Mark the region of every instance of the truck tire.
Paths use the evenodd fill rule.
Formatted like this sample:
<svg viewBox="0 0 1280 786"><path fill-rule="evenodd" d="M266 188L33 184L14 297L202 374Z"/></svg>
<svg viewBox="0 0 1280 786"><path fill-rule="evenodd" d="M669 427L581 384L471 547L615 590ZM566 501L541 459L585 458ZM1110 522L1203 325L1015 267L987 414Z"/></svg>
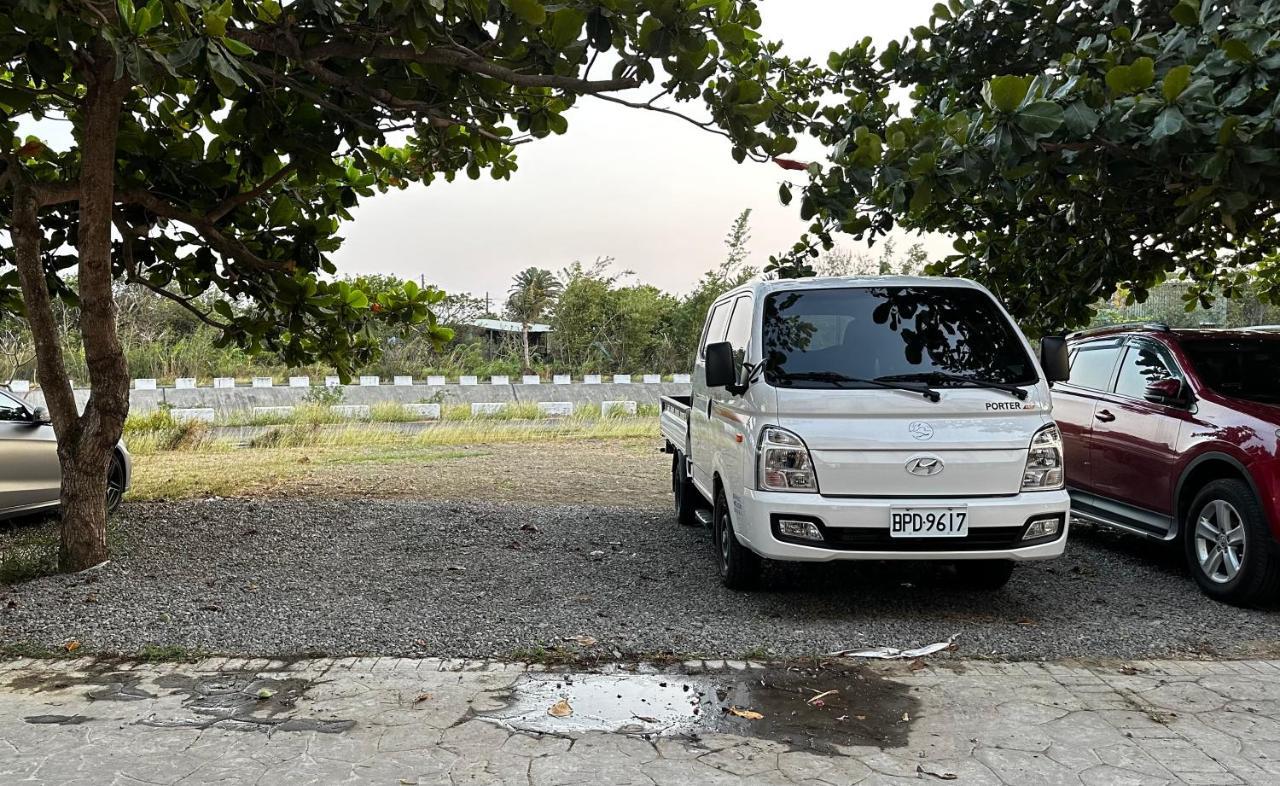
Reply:
<svg viewBox="0 0 1280 786"><path fill-rule="evenodd" d="M758 584L762 565L760 557L739 543L734 533L731 515L723 490L717 489L713 513L713 539L716 547L717 561L722 584L727 588L733 590L751 590Z"/></svg>
<svg viewBox="0 0 1280 786"><path fill-rule="evenodd" d="M1277 547L1262 509L1251 489L1243 480L1221 479L1209 483L1195 496L1181 529L1183 544L1189 570L1205 594L1219 601L1237 605L1246 605L1275 599L1280 593L1280 559L1277 555Z"/></svg>
<svg viewBox="0 0 1280 786"><path fill-rule="evenodd" d="M673 454L672 473L672 488L675 514L678 522L684 526L696 526L701 523L696 514L697 508L702 502L701 495L688 476L686 459L683 453L678 451Z"/></svg>
<svg viewBox="0 0 1280 786"><path fill-rule="evenodd" d="M971 589L992 591L1001 589L1005 586L1011 577L1015 564L1010 560L967 560L956 562L955 567L958 578L963 585Z"/></svg>

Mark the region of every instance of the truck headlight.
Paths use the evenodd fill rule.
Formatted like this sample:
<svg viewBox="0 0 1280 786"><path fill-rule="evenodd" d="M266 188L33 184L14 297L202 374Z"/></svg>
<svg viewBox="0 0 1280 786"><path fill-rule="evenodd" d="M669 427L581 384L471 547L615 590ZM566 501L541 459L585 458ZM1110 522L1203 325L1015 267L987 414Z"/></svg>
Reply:
<svg viewBox="0 0 1280 786"><path fill-rule="evenodd" d="M777 427L768 427L763 430L759 452L759 463L758 484L761 490L794 492L817 493L817 484L810 454L803 441L793 433Z"/></svg>
<svg viewBox="0 0 1280 786"><path fill-rule="evenodd" d="M1028 452L1022 483L1022 490L1057 490L1064 487L1064 473L1063 448L1060 432L1056 425L1051 424L1040 429L1032 439Z"/></svg>

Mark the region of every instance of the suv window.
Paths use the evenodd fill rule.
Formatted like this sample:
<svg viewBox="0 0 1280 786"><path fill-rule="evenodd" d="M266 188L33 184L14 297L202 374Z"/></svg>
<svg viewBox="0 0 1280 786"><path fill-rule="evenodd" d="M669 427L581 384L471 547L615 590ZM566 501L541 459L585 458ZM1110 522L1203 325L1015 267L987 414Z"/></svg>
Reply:
<svg viewBox="0 0 1280 786"><path fill-rule="evenodd" d="M29 421L30 417L26 408L16 400L0 392L0 422L13 421Z"/></svg>
<svg viewBox="0 0 1280 786"><path fill-rule="evenodd" d="M708 344L718 342L723 340L726 323L730 314L732 301L726 301L715 305L712 309L700 347L700 356L705 356L705 349Z"/></svg>
<svg viewBox="0 0 1280 786"><path fill-rule="evenodd" d="M1151 383L1176 377L1169 364L1157 349L1149 344L1144 343L1128 346L1117 380L1115 391L1118 394L1140 399L1144 397L1146 386Z"/></svg>
<svg viewBox="0 0 1280 786"><path fill-rule="evenodd" d="M1079 387L1093 390L1104 391L1108 390L1114 365L1121 348L1117 343L1082 345L1076 353L1071 368L1069 384Z"/></svg>

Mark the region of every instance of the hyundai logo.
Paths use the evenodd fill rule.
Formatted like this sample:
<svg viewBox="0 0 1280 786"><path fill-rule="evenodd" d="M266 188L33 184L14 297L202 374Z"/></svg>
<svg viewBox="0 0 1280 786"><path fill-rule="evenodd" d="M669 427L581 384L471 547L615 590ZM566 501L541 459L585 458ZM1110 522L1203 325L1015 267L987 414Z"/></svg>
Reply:
<svg viewBox="0 0 1280 786"><path fill-rule="evenodd" d="M906 464L906 471L912 475L928 477L940 474L944 468L944 462L940 458L932 456L921 456L910 459Z"/></svg>
<svg viewBox="0 0 1280 786"><path fill-rule="evenodd" d="M908 429L909 433L917 440L928 440L934 435L934 429L928 423L920 421L914 421L909 424Z"/></svg>

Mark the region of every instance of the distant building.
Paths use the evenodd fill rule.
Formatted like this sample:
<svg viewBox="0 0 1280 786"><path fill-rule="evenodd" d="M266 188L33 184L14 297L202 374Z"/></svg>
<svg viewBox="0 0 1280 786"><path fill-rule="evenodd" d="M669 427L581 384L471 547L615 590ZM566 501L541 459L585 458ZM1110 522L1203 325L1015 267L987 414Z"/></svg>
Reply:
<svg viewBox="0 0 1280 786"><path fill-rule="evenodd" d="M493 319L474 319L467 324L475 329L477 334L483 334L490 357L494 349L507 343L520 344L523 331L523 324L516 321ZM551 325L534 323L529 325L529 340L531 349L536 350L546 346L548 336L552 331Z"/></svg>

